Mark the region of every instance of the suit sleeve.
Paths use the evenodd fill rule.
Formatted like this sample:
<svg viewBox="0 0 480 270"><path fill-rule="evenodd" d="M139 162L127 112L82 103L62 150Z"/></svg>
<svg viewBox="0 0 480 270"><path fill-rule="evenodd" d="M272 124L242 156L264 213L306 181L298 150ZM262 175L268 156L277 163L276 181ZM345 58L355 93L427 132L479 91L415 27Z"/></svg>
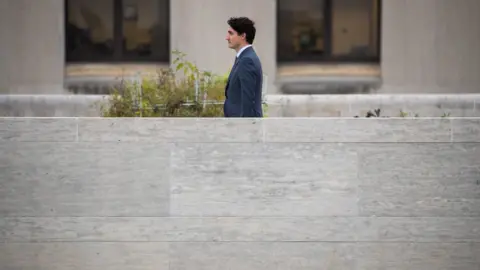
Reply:
<svg viewBox="0 0 480 270"><path fill-rule="evenodd" d="M255 98L255 86L256 82L255 67L252 59L248 58L244 58L239 64L240 71L239 74L240 83L241 91L240 95L241 99L240 117L244 117L245 113L249 112L253 110L253 105Z"/></svg>

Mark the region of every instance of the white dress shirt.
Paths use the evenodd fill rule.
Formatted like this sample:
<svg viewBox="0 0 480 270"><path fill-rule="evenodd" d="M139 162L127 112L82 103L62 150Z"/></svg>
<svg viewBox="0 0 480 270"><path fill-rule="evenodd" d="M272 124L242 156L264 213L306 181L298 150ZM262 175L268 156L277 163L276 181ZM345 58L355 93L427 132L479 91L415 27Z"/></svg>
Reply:
<svg viewBox="0 0 480 270"><path fill-rule="evenodd" d="M245 49L248 49L246 48L253 46L251 44L246 46L245 46L239 50L236 57L238 58Z"/></svg>

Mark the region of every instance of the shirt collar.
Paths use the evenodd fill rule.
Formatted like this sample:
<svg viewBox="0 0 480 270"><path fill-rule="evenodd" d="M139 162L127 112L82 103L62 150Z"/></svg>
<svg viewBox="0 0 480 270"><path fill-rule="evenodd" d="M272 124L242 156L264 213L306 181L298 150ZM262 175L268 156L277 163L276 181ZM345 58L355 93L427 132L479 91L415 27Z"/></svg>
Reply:
<svg viewBox="0 0 480 270"><path fill-rule="evenodd" d="M252 46L251 44L246 46L245 46L239 50L237 54L237 59L239 57L244 50Z"/></svg>

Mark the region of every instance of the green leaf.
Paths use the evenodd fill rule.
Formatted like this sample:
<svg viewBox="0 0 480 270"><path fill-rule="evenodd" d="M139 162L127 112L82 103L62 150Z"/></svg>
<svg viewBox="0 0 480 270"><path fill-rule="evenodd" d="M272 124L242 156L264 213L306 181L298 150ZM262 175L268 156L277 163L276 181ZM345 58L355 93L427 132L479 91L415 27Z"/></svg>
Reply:
<svg viewBox="0 0 480 270"><path fill-rule="evenodd" d="M177 71L178 71L184 67L184 63L181 63L177 65L176 70Z"/></svg>

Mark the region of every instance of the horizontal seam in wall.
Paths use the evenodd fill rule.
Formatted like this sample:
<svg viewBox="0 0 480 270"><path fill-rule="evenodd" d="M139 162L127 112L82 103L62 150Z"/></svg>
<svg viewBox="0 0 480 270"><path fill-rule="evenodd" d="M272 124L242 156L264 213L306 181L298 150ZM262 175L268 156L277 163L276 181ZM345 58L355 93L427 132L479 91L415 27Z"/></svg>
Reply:
<svg viewBox="0 0 480 270"><path fill-rule="evenodd" d="M60 243L72 243L76 244L85 243L333 243L344 244L367 243L381 244L396 243L419 244L463 244L480 243L480 240L476 241L386 241L367 241L358 240L348 241L333 241L315 240L309 241L299 240L281 240L261 241L257 240L247 241L206 241L202 240L194 241L152 241L148 240L140 241L134 241L130 240L126 241L104 241L90 240L86 241L78 240L70 240L66 241L62 240L60 241L18 241L0 242L0 245L5 244L38 244L47 243L51 244Z"/></svg>

